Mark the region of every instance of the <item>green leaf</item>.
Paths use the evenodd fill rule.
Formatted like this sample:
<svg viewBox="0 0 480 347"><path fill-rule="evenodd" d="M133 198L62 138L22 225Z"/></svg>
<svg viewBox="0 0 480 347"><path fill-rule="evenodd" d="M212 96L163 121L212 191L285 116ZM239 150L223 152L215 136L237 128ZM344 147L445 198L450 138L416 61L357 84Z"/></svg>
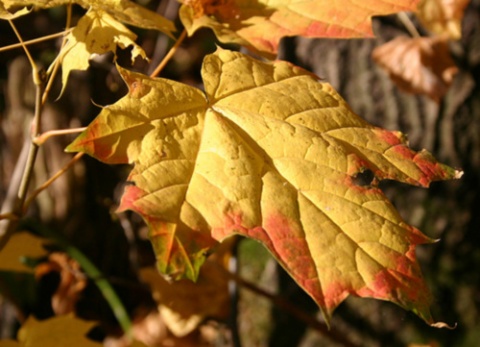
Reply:
<svg viewBox="0 0 480 347"><path fill-rule="evenodd" d="M461 177L461 172L439 163L426 151L416 152L408 148L403 134L374 127L357 116L329 84L319 82L316 76L286 62L262 63L239 53L220 50L205 58L202 71L206 94L195 88L165 79L156 79L119 69L129 88L129 93L115 104L105 107L96 119L66 150L82 151L108 163L134 163L119 210L131 209L142 215L149 227L160 270L177 278L184 276L194 279L207 251L214 243L211 237L220 241L236 233L262 242L292 276L320 306L328 322L333 311L349 294L388 300L416 313L427 322L433 323L429 312L430 297L415 257L416 245L432 241L416 229L405 223L376 184L380 179L391 179L426 187L432 181ZM375 177L371 185L356 185L356 176L366 170L372 171Z"/></svg>
<svg viewBox="0 0 480 347"><path fill-rule="evenodd" d="M372 16L389 14L402 11L414 11L419 0L400 0L396 1L376 0L364 0L360 1L344 0L337 1L325 0L260 0L256 1L244 0L184 0L180 12L180 17L190 36L202 27L211 28L220 41L226 43L234 43L247 46L265 55L277 54L279 41L282 37L300 35L305 37L358 38L373 37L371 22Z"/></svg>

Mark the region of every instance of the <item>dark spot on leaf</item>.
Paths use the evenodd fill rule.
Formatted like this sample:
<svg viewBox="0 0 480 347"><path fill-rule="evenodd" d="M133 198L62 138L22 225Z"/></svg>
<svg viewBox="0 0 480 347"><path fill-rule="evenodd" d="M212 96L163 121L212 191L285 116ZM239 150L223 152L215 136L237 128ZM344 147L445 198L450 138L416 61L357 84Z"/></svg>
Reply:
<svg viewBox="0 0 480 347"><path fill-rule="evenodd" d="M136 186L136 183L133 181L127 181L126 180L125 185L130 186Z"/></svg>

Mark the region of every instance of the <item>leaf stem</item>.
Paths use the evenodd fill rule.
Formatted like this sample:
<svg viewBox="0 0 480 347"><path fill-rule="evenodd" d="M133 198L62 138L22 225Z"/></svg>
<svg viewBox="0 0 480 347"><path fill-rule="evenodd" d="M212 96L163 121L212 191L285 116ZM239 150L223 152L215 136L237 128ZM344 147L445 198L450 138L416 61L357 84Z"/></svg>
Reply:
<svg viewBox="0 0 480 347"><path fill-rule="evenodd" d="M72 167L84 154L85 153L81 152L75 155L69 162L56 173L51 177L31 194L25 202L23 207L24 211L25 212L34 199L44 190L47 188L57 179Z"/></svg>
<svg viewBox="0 0 480 347"><path fill-rule="evenodd" d="M42 98L42 102L44 105L47 99L47 98L52 86L56 75L60 66L60 61L59 57L62 50L66 44L67 40L67 36L64 36L62 42L60 52L53 63L53 69L50 74L50 68L47 72L48 75L49 73L49 79ZM66 26L67 30L69 30L71 23L72 10L72 6L70 3L67 7L67 11Z"/></svg>
<svg viewBox="0 0 480 347"><path fill-rule="evenodd" d="M53 34L40 37L40 38L33 39L31 40L25 41L22 43L18 43L2 47L0 47L0 52L8 51L9 50L19 48L30 45L46 41L52 39L60 37L71 32L72 29L68 29L54 34Z"/></svg>
<svg viewBox="0 0 480 347"><path fill-rule="evenodd" d="M32 67L33 76L35 85L41 84L41 82L38 78L40 77L38 72L38 68L35 62L25 44L22 37L21 36L17 29L12 20L9 19L8 21L10 25L18 39L20 43L18 44L23 48L26 55L29 60Z"/></svg>
<svg viewBox="0 0 480 347"><path fill-rule="evenodd" d="M156 77L163 69L176 52L178 48L187 36L187 32L185 28L175 43L156 68L150 75L150 77Z"/></svg>
<svg viewBox="0 0 480 347"><path fill-rule="evenodd" d="M130 339L132 338L132 324L129 316L121 300L112 286L102 273L86 255L77 248L71 245L64 244L66 253L68 254L79 263L89 278L93 280L112 310L112 311L120 325L126 336Z"/></svg>
<svg viewBox="0 0 480 347"><path fill-rule="evenodd" d="M44 144L46 141L52 137L70 134L75 134L83 131L88 127L83 127L79 128L65 129L47 131L38 136L33 139L33 142L40 146Z"/></svg>
<svg viewBox="0 0 480 347"><path fill-rule="evenodd" d="M406 12L401 12L397 13L397 16L402 23L405 27L412 37L417 38L421 37L421 36L410 18L409 17Z"/></svg>

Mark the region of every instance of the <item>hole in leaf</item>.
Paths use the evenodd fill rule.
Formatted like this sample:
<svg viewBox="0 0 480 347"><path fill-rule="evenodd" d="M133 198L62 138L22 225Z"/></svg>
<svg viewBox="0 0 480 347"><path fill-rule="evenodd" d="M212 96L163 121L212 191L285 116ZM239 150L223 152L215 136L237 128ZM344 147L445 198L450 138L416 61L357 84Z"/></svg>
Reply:
<svg viewBox="0 0 480 347"><path fill-rule="evenodd" d="M371 170L367 169L362 172L357 173L352 179L354 184L358 186L370 186L375 178L374 174Z"/></svg>

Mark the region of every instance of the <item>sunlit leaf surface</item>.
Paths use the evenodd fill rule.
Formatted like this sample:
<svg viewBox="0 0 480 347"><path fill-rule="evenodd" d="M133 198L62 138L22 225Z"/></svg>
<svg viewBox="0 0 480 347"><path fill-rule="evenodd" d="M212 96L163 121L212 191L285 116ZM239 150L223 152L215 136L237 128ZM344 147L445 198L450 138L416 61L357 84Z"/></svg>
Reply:
<svg viewBox="0 0 480 347"><path fill-rule="evenodd" d="M147 29L152 29L161 31L171 36L175 29L173 22L158 14L134 2L125 0L43 0L1 0L6 9L21 6L28 6L32 5L39 8L48 8L75 3L87 9L100 10L106 12L116 19L127 24Z"/></svg>
<svg viewBox="0 0 480 347"><path fill-rule="evenodd" d="M431 241L418 230L404 222L376 184L384 178L427 187L431 181L459 177L461 173L439 163L426 151L416 152L408 148L403 134L374 127L353 113L345 102L329 84L319 82L316 76L286 62L262 63L239 53L220 50L205 58L202 69L205 91L169 80L157 79L119 69L129 88L129 93L115 104L105 107L93 123L68 147L68 151L83 151L107 163L134 163L119 210L131 209L142 215L150 229L150 237L157 255L158 269L175 277L196 278L207 251L215 242L238 233L262 242L300 285L316 300L328 320L332 312L349 294L388 300L416 313L428 322L432 322L429 311L430 297L415 257L416 245ZM356 176L368 170L375 176L372 182L359 183Z"/></svg>
<svg viewBox="0 0 480 347"><path fill-rule="evenodd" d="M72 70L86 70L89 66L89 61L94 54L100 55L109 52L116 52L117 46L121 48L133 47L131 54L133 62L138 55L145 59L146 55L142 48L135 43L136 35L106 12L99 10L91 10L80 19L77 25L67 37L67 43L60 53L60 57L62 64L62 84L65 88L69 75Z"/></svg>
<svg viewBox="0 0 480 347"><path fill-rule="evenodd" d="M0 19L9 20L11 20L19 17L29 13L30 12L29 9L25 8L19 10L15 12L11 12L6 9L4 5L0 1Z"/></svg>

